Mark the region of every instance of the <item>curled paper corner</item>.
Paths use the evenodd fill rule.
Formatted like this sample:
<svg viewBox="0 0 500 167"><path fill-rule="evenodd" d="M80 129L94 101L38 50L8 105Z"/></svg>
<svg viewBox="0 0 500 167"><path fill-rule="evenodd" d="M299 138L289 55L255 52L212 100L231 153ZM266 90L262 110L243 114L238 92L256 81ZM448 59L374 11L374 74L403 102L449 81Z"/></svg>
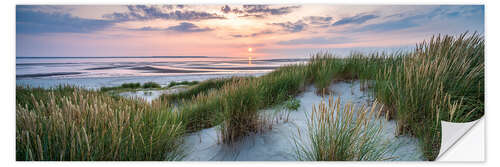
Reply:
<svg viewBox="0 0 500 167"><path fill-rule="evenodd" d="M470 122L456 123L444 121L441 121L441 133L441 144L440 151L436 159L439 160L454 144L458 141L480 120L484 118L484 117L481 118Z"/></svg>

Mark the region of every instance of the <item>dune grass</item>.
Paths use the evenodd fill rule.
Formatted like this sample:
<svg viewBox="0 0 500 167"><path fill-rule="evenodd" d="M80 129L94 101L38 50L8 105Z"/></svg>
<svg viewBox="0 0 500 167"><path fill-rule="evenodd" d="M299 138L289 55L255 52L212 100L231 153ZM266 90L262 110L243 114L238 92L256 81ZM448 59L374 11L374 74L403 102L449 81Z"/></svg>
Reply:
<svg viewBox="0 0 500 167"><path fill-rule="evenodd" d="M167 87L170 88L174 86L181 85L185 85L190 86L195 85L199 83L199 81L183 81L179 82L173 81L169 83Z"/></svg>
<svg viewBox="0 0 500 167"><path fill-rule="evenodd" d="M158 83L152 82L147 82L143 84L142 87L143 88L147 89L148 88L161 88L161 87Z"/></svg>
<svg viewBox="0 0 500 167"><path fill-rule="evenodd" d="M124 83L120 86L123 88L127 88L136 89L141 87L141 84L139 83Z"/></svg>
<svg viewBox="0 0 500 167"><path fill-rule="evenodd" d="M237 80L242 79L239 77L233 77L229 78L225 78L211 79L200 82L194 81L189 83L188 85L192 84L195 85L189 88L185 91L173 94L165 94L160 96L160 98L164 101L168 101L172 103L175 102L179 102L187 100L190 100L200 94L205 93L213 89L217 90L221 88L224 84ZM180 84L176 82L173 82L167 87L172 87Z"/></svg>
<svg viewBox="0 0 500 167"><path fill-rule="evenodd" d="M292 111L297 111L299 109L300 105L300 101L295 98L291 98L290 100L284 102L283 107L285 110Z"/></svg>
<svg viewBox="0 0 500 167"><path fill-rule="evenodd" d="M156 89L161 88L161 84L160 86L158 83L150 81L151 82L147 82L141 85L141 83L124 83L119 86L109 87L102 87L98 90L105 92L110 91L127 91L141 89L141 88L146 89L151 89L155 88Z"/></svg>
<svg viewBox="0 0 500 167"><path fill-rule="evenodd" d="M418 44L416 50L409 55L399 59L397 63L389 61L390 65L383 69L379 70L380 72L375 78L375 87L374 91L378 99L392 107L393 111L391 111L398 123L398 129L400 134L412 134L418 137L425 155L428 159L433 160L439 152L440 145L441 127L440 121L463 122L475 120L484 115L484 38L476 34L463 34L459 36L436 36L425 42Z"/></svg>
<svg viewBox="0 0 500 167"><path fill-rule="evenodd" d="M329 53L321 52L313 55L309 62L283 66L263 76L257 77L237 77L204 81L192 86L187 90L176 94L164 95L149 104L138 101L128 100L103 94L108 88L103 88L99 91L91 91L68 87L60 87L52 90L16 87L16 144L17 158L21 160L148 160L175 159L178 152L178 139L185 133L220 125L220 132L223 143L231 143L243 136L262 130L266 118L259 117L258 110L278 105L290 100L305 89L307 85L312 84L318 89L318 93L336 91L326 89L335 81L360 79L364 90L373 91L373 96L384 104L385 114L398 122L398 134L416 135L427 159L432 160L436 157L440 147L440 121L465 122L474 120L484 115L484 38L476 34L464 34L459 36L435 36L429 41L418 44L415 50L408 52L360 54L354 51L349 57L341 58ZM124 87L137 87L136 84ZM109 88L111 90L122 88Z"/></svg>
<svg viewBox="0 0 500 167"><path fill-rule="evenodd" d="M221 96L221 106L220 112L217 113L218 118L221 123L219 127L220 135L222 143L228 144L232 144L240 138L247 135L263 131L265 126L265 122L258 113L262 100L258 92L256 85L254 84L255 80L241 80L226 84L220 93L224 95Z"/></svg>
<svg viewBox="0 0 500 167"><path fill-rule="evenodd" d="M295 139L297 160L316 161L365 161L386 160L391 159L390 154L393 149L387 141L383 141L381 134L383 126L381 119L377 120L373 119L380 114L380 110L376 110L376 104L370 108L367 109L363 106L359 108L349 104L341 107L340 98L335 99L331 95L326 105L323 100L317 107L313 105L313 111L309 117L307 141L299 137Z"/></svg>
<svg viewBox="0 0 500 167"><path fill-rule="evenodd" d="M143 101L129 100L124 98L116 99L102 92L90 91L73 87L63 86L49 90L34 88L16 87L16 160L23 160L158 160L178 160L182 158L183 154L181 147L180 136L184 134L184 127L177 112L169 112L168 105L149 105Z"/></svg>

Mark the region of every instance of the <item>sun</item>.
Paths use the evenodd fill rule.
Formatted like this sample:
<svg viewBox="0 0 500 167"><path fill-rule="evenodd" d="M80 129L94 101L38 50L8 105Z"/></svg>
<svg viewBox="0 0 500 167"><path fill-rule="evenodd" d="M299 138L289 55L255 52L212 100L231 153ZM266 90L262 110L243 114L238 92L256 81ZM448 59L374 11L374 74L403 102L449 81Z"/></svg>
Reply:
<svg viewBox="0 0 500 167"><path fill-rule="evenodd" d="M248 48L248 52L252 52L253 49L252 48Z"/></svg>

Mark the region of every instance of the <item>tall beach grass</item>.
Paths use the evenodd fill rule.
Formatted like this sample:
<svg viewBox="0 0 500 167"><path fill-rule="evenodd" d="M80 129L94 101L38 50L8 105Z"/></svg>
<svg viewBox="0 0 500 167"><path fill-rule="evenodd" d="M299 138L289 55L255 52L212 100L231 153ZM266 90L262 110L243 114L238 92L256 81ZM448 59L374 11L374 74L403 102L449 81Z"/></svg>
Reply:
<svg viewBox="0 0 500 167"><path fill-rule="evenodd" d="M476 34L464 34L457 36L436 36L417 45L416 50L409 55L404 57L402 61L397 63L389 62L389 66L379 70L379 74L375 78L376 89L374 89L377 98L393 108L392 113L398 122L398 132L402 134L413 134L419 138L426 157L431 160L438 156L441 132L441 121L460 122L474 121L484 115L484 38Z"/></svg>
<svg viewBox="0 0 500 167"><path fill-rule="evenodd" d="M390 153L393 149L381 136L383 124L380 118L377 122L374 118L379 115L380 110L376 110L376 104L370 108L367 109L363 106L359 108L349 104L342 106L338 97L335 101L331 95L326 105L323 100L317 107L313 105L313 110L308 122L308 133L305 140L300 138L295 140L297 160L320 161L364 161L387 160L391 158Z"/></svg>
<svg viewBox="0 0 500 167"><path fill-rule="evenodd" d="M184 128L178 113L169 111L167 105L150 105L142 101L123 99L115 99L105 93L85 90L73 87L61 87L48 90L34 88L16 87L16 160L23 160L178 160L182 158L183 154L180 144L180 137L184 132Z"/></svg>

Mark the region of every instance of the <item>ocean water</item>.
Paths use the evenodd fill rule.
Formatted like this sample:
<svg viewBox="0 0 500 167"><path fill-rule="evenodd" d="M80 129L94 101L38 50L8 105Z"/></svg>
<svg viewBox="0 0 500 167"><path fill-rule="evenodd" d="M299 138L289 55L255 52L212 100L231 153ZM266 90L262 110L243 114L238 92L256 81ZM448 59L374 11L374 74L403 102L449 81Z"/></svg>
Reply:
<svg viewBox="0 0 500 167"><path fill-rule="evenodd" d="M260 59L228 57L186 56L163 56L159 57L16 57L16 85L28 85L34 87L42 87L46 88L53 87L58 85L67 84L93 89L105 86L116 86L128 82L138 82L142 83L152 81L165 85L173 81L183 81L204 80L212 78L218 78L236 76L258 76L272 71L282 65L298 63L306 61L306 59Z"/></svg>

